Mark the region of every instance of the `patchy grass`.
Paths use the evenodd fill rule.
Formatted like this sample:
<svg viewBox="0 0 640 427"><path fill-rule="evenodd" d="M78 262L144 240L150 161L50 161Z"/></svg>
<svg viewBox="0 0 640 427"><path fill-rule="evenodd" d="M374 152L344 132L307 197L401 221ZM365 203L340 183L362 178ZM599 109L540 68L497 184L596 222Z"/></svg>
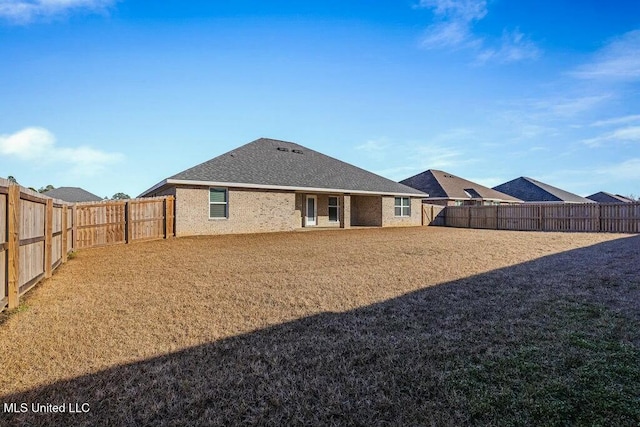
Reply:
<svg viewBox="0 0 640 427"><path fill-rule="evenodd" d="M34 425L222 425L227 424L494 425L634 425L640 424L640 249L639 237L598 234L529 233L433 228L382 229L180 239L82 251L75 262L62 266L54 277L32 291L27 312L16 313L0 326L0 359L5 367L0 402L89 402L89 414L0 414L10 422Z"/></svg>

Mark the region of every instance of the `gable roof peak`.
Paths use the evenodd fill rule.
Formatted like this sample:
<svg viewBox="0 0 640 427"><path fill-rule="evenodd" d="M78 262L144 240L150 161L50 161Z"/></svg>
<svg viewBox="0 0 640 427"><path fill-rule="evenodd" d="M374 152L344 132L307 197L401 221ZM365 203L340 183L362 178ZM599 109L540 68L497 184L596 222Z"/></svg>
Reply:
<svg viewBox="0 0 640 427"><path fill-rule="evenodd" d="M422 192L303 146L297 143L262 137L174 175L143 193L145 195L165 184L186 183L229 185L240 187L302 189L326 189L326 191L335 191L359 193L388 194L424 196Z"/></svg>

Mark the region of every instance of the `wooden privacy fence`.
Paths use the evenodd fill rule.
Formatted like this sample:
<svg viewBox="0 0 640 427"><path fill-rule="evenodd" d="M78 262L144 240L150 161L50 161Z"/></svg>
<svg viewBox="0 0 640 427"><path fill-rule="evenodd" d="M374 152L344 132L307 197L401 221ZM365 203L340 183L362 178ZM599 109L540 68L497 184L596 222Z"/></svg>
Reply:
<svg viewBox="0 0 640 427"><path fill-rule="evenodd" d="M78 203L74 205L75 228L77 232L76 245L77 249L165 238L174 235L174 200L173 196L112 201Z"/></svg>
<svg viewBox="0 0 640 427"><path fill-rule="evenodd" d="M14 308L18 306L20 297L44 278L48 278L59 265L67 261L68 252L83 248L164 238L174 236L174 200L172 196L155 198L70 204L59 200L55 200L0 178L0 294L0 311L7 307Z"/></svg>
<svg viewBox="0 0 640 427"><path fill-rule="evenodd" d="M640 203L602 204L595 203L575 204L534 204L487 206L448 206L445 210L445 225L454 227L509 230L552 231L640 233Z"/></svg>
<svg viewBox="0 0 640 427"><path fill-rule="evenodd" d="M422 224L426 226L428 225L441 226L445 226L445 206L440 205L426 204L422 204Z"/></svg>

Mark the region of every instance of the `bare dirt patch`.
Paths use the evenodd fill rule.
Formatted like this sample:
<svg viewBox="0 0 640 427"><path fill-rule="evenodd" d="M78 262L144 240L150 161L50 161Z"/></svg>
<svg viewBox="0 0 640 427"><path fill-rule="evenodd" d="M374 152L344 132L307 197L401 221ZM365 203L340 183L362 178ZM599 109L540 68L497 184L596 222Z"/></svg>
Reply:
<svg viewBox="0 0 640 427"><path fill-rule="evenodd" d="M490 422L515 412L514 423L539 421L547 410L514 403L552 393L551 402L593 398L562 395L585 378L573 376L555 385L559 395L536 388L522 395L517 393L531 381L541 382L540 370L571 370L594 361L585 356L584 346L609 365L617 363L604 357L612 353L623 354L620 377L640 375L625 368L637 355L638 334L627 329L637 321L640 254L638 237L607 234L532 233L440 228L408 228L185 238L86 250L31 292L22 309L0 325L0 361L5 368L0 389L3 401L73 399L91 402L92 412L73 421L90 425L99 419L115 424L299 422L331 424L356 423L449 424ZM608 416L638 388L629 390L615 377L609 386L625 391L601 412ZM553 356L553 339L562 340L566 356ZM640 415L623 411L622 425ZM32 423L52 422L48 417L28 419Z"/></svg>

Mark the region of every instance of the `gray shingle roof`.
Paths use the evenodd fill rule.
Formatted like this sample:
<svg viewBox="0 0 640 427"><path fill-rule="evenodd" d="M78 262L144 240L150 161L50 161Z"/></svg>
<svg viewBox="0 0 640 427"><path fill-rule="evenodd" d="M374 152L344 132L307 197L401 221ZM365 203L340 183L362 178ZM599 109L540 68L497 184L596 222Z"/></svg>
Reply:
<svg viewBox="0 0 640 427"><path fill-rule="evenodd" d="M521 202L521 200L511 196L443 171L431 169L399 182L428 193L430 198L442 198L467 200L471 198L479 198L491 200L510 202Z"/></svg>
<svg viewBox="0 0 640 427"><path fill-rule="evenodd" d="M204 183L227 183L276 187L315 188L320 189L343 190L347 192L360 192L410 194L418 196L425 196L420 191L393 181L297 144L273 139L261 138L170 177L143 194L147 194L165 183L171 184L175 181L190 181Z"/></svg>
<svg viewBox="0 0 640 427"><path fill-rule="evenodd" d="M102 201L102 198L79 187L60 187L45 192L43 194L52 198L61 200L72 203L79 202L85 202Z"/></svg>
<svg viewBox="0 0 640 427"><path fill-rule="evenodd" d="M520 177L492 188L528 202L556 202L579 203L593 203L593 201L531 178L525 177Z"/></svg>
<svg viewBox="0 0 640 427"><path fill-rule="evenodd" d="M601 191L597 193L587 196L587 198L596 202L601 203L629 203L633 202L633 200L624 196L613 194L606 192Z"/></svg>

